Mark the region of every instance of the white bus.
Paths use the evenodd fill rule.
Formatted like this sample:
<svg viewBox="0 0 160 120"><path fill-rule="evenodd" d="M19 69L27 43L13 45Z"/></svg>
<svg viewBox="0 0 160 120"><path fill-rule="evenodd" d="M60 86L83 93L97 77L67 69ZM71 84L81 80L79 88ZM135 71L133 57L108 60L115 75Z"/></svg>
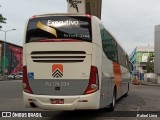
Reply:
<svg viewBox="0 0 160 120"><path fill-rule="evenodd" d="M111 111L114 110L115 104L117 99L124 95L127 96L129 89L129 85L131 65L128 59L128 55L117 42L115 38L108 32L97 17L89 15L63 14L48 14L44 15L36 15L29 19L25 32L25 37L23 49L23 91L24 105L28 107L52 110L62 110L97 109L109 107Z"/></svg>

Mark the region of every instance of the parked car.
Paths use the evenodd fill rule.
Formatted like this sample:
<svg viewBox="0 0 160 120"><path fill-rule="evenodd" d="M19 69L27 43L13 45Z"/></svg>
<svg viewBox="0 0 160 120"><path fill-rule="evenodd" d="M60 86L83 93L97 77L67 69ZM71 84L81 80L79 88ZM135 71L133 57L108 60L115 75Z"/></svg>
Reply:
<svg viewBox="0 0 160 120"><path fill-rule="evenodd" d="M13 74L8 75L8 79L15 79L16 74L15 73L11 73Z"/></svg>
<svg viewBox="0 0 160 120"><path fill-rule="evenodd" d="M23 72L19 72L15 77L15 79L22 79L23 75Z"/></svg>

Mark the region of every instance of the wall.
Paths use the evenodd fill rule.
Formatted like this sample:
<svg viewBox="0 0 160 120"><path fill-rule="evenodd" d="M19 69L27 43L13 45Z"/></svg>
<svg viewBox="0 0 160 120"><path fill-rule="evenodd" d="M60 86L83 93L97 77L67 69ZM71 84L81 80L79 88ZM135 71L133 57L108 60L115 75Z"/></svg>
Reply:
<svg viewBox="0 0 160 120"><path fill-rule="evenodd" d="M144 80L148 82L151 82L157 84L157 75L153 73L146 73L144 76Z"/></svg>
<svg viewBox="0 0 160 120"><path fill-rule="evenodd" d="M22 72L22 47L17 46L10 44L6 44L6 48L5 63L5 68L6 68L5 70L5 74L16 73L20 72L21 70ZM4 48L4 45L2 44L0 44L2 46L1 55L0 65L1 67L0 72L2 75L4 64L4 50L3 52Z"/></svg>
<svg viewBox="0 0 160 120"><path fill-rule="evenodd" d="M155 48L155 51L154 64L155 62L154 67L154 71L156 74L160 74L160 25L157 25L155 28L155 46L154 44Z"/></svg>

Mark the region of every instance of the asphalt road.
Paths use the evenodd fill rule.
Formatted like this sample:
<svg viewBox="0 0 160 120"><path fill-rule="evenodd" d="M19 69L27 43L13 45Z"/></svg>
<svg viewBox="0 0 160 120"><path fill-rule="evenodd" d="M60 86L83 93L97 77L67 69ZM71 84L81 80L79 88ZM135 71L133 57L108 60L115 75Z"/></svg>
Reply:
<svg viewBox="0 0 160 120"><path fill-rule="evenodd" d="M134 85L130 85L130 91L128 96L127 97L123 97L117 101L115 111L134 111L139 114L139 111L160 111L160 87L154 86ZM20 80L14 80L12 81L0 81L0 111L39 111L39 109L28 109L24 108L23 104L22 93L22 84ZM98 111L79 111L61 112L53 111L54 114L52 118L37 118L39 120L62 120L66 119L79 120L125 120L123 119L130 120L160 120L160 118L152 118L128 117L107 117L111 114L110 113L109 111L102 110ZM119 114L127 114L129 114L127 112L123 112ZM8 118L9 119L9 120L14 119L16 120L18 118ZM0 118L0 120L7 119L7 118L2 118ZM31 120L36 118L30 118L29 118ZM70 117L73 116L75 117Z"/></svg>

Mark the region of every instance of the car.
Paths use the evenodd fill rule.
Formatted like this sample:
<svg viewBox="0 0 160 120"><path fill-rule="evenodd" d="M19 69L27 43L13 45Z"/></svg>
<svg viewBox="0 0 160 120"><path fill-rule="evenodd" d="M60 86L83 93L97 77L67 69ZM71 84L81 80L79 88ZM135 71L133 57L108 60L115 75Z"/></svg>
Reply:
<svg viewBox="0 0 160 120"><path fill-rule="evenodd" d="M8 75L8 79L15 79L16 74L15 73L11 73L13 74Z"/></svg>
<svg viewBox="0 0 160 120"><path fill-rule="evenodd" d="M19 72L15 77L15 79L22 79L23 75L23 72Z"/></svg>

